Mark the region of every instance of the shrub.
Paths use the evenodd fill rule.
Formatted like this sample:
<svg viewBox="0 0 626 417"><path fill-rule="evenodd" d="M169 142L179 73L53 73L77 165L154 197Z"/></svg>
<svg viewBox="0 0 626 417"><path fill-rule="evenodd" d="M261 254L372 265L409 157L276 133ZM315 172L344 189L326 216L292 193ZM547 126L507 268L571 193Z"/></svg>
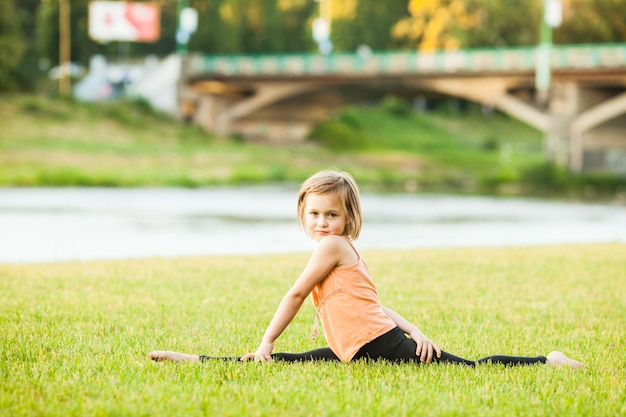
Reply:
<svg viewBox="0 0 626 417"><path fill-rule="evenodd" d="M532 166L523 171L521 177L522 184L531 192L535 194L546 194L553 193L566 194L575 193L584 197L606 196L625 191L626 189L626 177L602 173L593 173L571 174L567 169L548 162L540 165Z"/></svg>
<svg viewBox="0 0 626 417"><path fill-rule="evenodd" d="M404 118L410 116L412 111L410 106L408 102L400 97L392 96L387 96L380 102L379 107L385 112L396 117Z"/></svg>
<svg viewBox="0 0 626 417"><path fill-rule="evenodd" d="M337 113L337 119L341 122L350 127L356 130L360 130L363 126L362 115L354 108L349 107Z"/></svg>
<svg viewBox="0 0 626 417"><path fill-rule="evenodd" d="M360 141L358 133L350 126L341 120L331 119L315 126L311 133L309 135L309 139L319 143L323 146L334 149L342 149L355 147L359 146Z"/></svg>
<svg viewBox="0 0 626 417"><path fill-rule="evenodd" d="M570 175L565 168L560 167L552 162L545 162L538 165L531 166L523 170L521 174L521 181L523 185L534 193L544 194L555 193L562 193L567 191L571 186Z"/></svg>
<svg viewBox="0 0 626 417"><path fill-rule="evenodd" d="M62 104L64 102L56 102L37 96L30 96L22 102L21 107L24 112L35 116L46 117L63 121L72 119L72 113L68 106Z"/></svg>

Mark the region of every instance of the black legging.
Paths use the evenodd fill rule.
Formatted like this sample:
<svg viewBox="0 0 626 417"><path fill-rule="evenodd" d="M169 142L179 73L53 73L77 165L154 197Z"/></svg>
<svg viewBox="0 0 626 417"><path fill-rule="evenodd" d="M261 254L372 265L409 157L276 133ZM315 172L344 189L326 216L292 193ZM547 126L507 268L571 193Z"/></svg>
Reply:
<svg viewBox="0 0 626 417"><path fill-rule="evenodd" d="M402 330L397 327L363 346L354 356L353 360L363 359L368 360L386 360L394 362L419 362L420 358L416 354L416 342L406 336ZM440 358L436 358L436 352L433 356L433 363L449 363L473 366L480 363L491 363L509 366L526 365L546 362L546 357L542 356L532 357L526 357L495 355L482 358L476 361L467 360L443 351ZM324 347L301 353L278 353L272 354L273 360L291 362L318 361L339 361L339 359L330 348ZM199 360L204 361L213 359L239 361L242 357L214 357L202 355Z"/></svg>

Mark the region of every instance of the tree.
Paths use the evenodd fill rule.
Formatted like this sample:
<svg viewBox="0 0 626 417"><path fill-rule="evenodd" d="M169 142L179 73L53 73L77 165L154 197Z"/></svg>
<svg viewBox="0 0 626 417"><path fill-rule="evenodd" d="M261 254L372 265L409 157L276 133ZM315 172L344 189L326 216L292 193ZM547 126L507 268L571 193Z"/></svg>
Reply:
<svg viewBox="0 0 626 417"><path fill-rule="evenodd" d="M43 72L40 67L39 56L35 44L36 19L37 11L41 0L21 0L15 4L15 16L20 28L20 33L25 47L24 52L14 72L14 79L16 84L20 90L33 90L36 86L36 82Z"/></svg>
<svg viewBox="0 0 626 417"><path fill-rule="evenodd" d="M13 0L0 0L0 91L15 90L18 86L15 73L26 50L26 45L23 37L20 32L19 20L15 18L15 9Z"/></svg>
<svg viewBox="0 0 626 417"><path fill-rule="evenodd" d="M508 0L408 0L408 6L411 16L397 22L393 30L394 36L405 45L425 50L499 46L521 46L536 45L539 41L540 26L543 15L543 0L530 0L519 2L512 2ZM577 43L623 42L626 37L626 2L622 0L562 0L563 20L561 26L554 29L554 42L562 44Z"/></svg>
<svg viewBox="0 0 626 417"><path fill-rule="evenodd" d="M392 35L392 28L399 20L410 16L406 7L406 0L389 0L385 1L359 0L353 14L333 22L333 33L332 37L336 50L354 50L359 46L364 44L375 50L384 50L399 46Z"/></svg>
<svg viewBox="0 0 626 417"><path fill-rule="evenodd" d="M472 20L471 31L455 25L451 30L457 37L464 47L496 47L536 45L539 41L540 27L540 21L543 11L542 0L524 1L512 6L510 2L499 0L466 0L465 7Z"/></svg>
<svg viewBox="0 0 626 417"><path fill-rule="evenodd" d="M376 50L411 48L425 50L479 47L537 45L539 37L543 0L386 0L322 0L332 16L331 35L335 51L353 51L363 43ZM303 52L317 50L311 34L312 20L318 16L321 3L311 0L188 0L188 5L199 13L198 31L192 35L188 48L191 53L270 53ZM0 90L34 88L36 79L43 74L46 66L57 66L59 59L59 35L58 0L0 0ZM71 60L86 65L94 54L101 54L110 59L143 57L149 54L164 56L176 51L177 12L180 0L127 0L132 1L156 1L161 7L161 37L154 43L112 42L101 44L88 36L88 13L90 0L71 0ZM560 27L554 29L554 44L576 43L623 42L626 37L626 0L561 0L563 5L563 21Z"/></svg>
<svg viewBox="0 0 626 417"><path fill-rule="evenodd" d="M193 36L190 43L190 50L211 53L229 52L234 53L257 53L300 52L312 49L314 45L310 37L308 29L310 18L316 9L316 5L313 1L299 0L219 0L211 2L199 1L194 6L199 12L200 28Z"/></svg>
<svg viewBox="0 0 626 417"><path fill-rule="evenodd" d="M563 0L563 24L554 31L554 43L590 43L623 42L626 38L626 1L622 0Z"/></svg>
<svg viewBox="0 0 626 417"><path fill-rule="evenodd" d="M469 11L466 2L461 0L409 0L408 7L411 17L401 19L393 28L393 36L408 46L412 45L423 51L430 51L440 49L456 49L466 45L462 36L466 32L474 29L478 26L480 19L479 13Z"/></svg>
<svg viewBox="0 0 626 417"><path fill-rule="evenodd" d="M176 46L175 41L177 0L160 0L161 10L161 28L159 41L152 43L145 43L123 42L114 41L105 43L100 43L90 38L88 23L89 4L91 0L72 0L70 17L71 23L71 60L86 65L93 54L100 54L114 58L129 58L151 54L160 55L166 55L175 51ZM53 66L59 63L59 5L58 0L43 0L37 14L37 44L40 56L49 60Z"/></svg>
<svg viewBox="0 0 626 417"><path fill-rule="evenodd" d="M198 26L197 30L191 37L189 44L189 50L194 52L213 53L220 53L232 51L234 47L238 42L234 38L234 33L227 23L224 15L225 11L225 0L215 0L210 2L202 1L197 1L190 3L190 7L193 7L198 13Z"/></svg>

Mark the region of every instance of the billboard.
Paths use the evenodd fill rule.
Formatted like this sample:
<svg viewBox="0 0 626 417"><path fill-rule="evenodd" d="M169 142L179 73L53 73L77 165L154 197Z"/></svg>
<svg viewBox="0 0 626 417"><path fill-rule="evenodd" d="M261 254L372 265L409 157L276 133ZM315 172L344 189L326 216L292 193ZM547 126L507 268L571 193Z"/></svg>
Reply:
<svg viewBox="0 0 626 417"><path fill-rule="evenodd" d="M89 37L98 42L122 41L135 42L154 42L159 39L160 31L160 8L156 2L143 2L105 1L92 1L89 5Z"/></svg>

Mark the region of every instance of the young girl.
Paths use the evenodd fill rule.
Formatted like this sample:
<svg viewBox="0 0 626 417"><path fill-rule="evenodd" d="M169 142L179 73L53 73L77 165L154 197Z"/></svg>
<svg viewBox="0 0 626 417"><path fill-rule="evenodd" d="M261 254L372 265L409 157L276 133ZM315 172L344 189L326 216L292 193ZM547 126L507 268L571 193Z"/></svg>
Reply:
<svg viewBox="0 0 626 417"><path fill-rule="evenodd" d="M307 265L295 283L281 301L256 351L239 357L218 357L200 356L168 351L155 351L148 354L152 360L193 361L203 361L212 359L265 362L273 360L292 361L339 360L347 362L360 359L402 362L435 362L474 365L485 362L513 365L544 363L550 365L564 365L576 368L584 366L560 352L552 352L546 357L489 356L475 361L464 359L443 351L415 326L393 311L381 305L368 268L353 243L359 236L362 223L361 209L358 188L352 177L347 172L323 171L314 175L304 182L299 192L297 206L299 224L317 244ZM310 293L317 311L314 323L314 337L317 332L317 324L320 319L329 347L316 349L305 353L273 353L274 343L293 319Z"/></svg>

